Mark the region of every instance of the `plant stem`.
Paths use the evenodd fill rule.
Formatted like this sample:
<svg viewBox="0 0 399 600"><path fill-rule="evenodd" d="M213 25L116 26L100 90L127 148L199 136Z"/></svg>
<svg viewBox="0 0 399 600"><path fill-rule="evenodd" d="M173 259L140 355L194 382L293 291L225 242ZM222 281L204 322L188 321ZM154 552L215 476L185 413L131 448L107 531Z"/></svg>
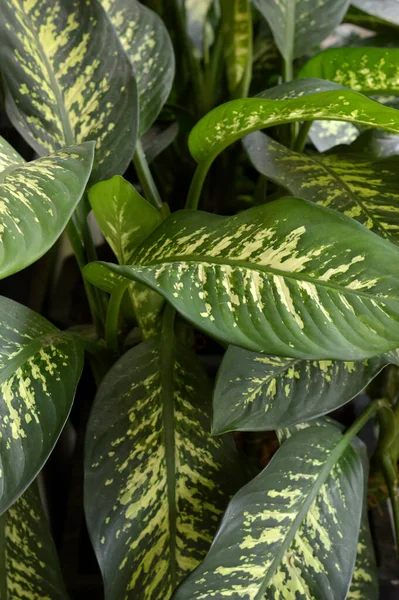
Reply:
<svg viewBox="0 0 399 600"><path fill-rule="evenodd" d="M293 150L297 152L302 152L306 144L308 136L309 131L314 121L307 121L302 123L294 143L293 146Z"/></svg>
<svg viewBox="0 0 399 600"><path fill-rule="evenodd" d="M107 347L119 355L119 318L120 306L125 292L130 283L129 283L118 286L111 295L109 301L105 326L105 336Z"/></svg>
<svg viewBox="0 0 399 600"><path fill-rule="evenodd" d="M198 207L202 189L206 176L213 161L213 159L201 162L198 165L191 183L185 207L185 209L197 209Z"/></svg>
<svg viewBox="0 0 399 600"><path fill-rule="evenodd" d="M397 468L393 462L391 456L387 453L383 453L380 458L382 464L382 468L385 480L387 484L393 514L396 546L398 557L399 555L399 478Z"/></svg>
<svg viewBox="0 0 399 600"><path fill-rule="evenodd" d="M136 169L137 175L144 192L146 199L155 207L161 211L163 207L163 203L153 178L147 162L141 141L138 139L133 159L133 162Z"/></svg>
<svg viewBox="0 0 399 600"><path fill-rule="evenodd" d="M389 402L385 399L378 399L371 402L367 408L345 433L344 436L347 439L352 439L366 424L377 412L379 409L384 408L390 407Z"/></svg>

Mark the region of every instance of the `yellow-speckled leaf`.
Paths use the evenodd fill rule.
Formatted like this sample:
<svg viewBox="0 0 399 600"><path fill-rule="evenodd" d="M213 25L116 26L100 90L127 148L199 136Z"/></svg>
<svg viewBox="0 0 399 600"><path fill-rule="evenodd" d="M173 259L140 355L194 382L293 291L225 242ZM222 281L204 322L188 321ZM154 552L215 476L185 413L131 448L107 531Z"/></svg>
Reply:
<svg viewBox="0 0 399 600"><path fill-rule="evenodd" d="M27 163L9 146L0 139L0 279L21 270L38 259L51 247L61 234L80 200L85 189L92 168L94 147L93 143L88 142L64 149L53 154Z"/></svg>
<svg viewBox="0 0 399 600"><path fill-rule="evenodd" d="M125 171L133 154L138 128L138 101L135 81L131 65L113 28L98 0L77 1L73 0L3 0L0 4L0 64L6 91L6 108L11 121L31 146L41 155L87 140L96 140L96 157L93 179L101 179Z"/></svg>
<svg viewBox="0 0 399 600"><path fill-rule="evenodd" d="M0 599L5 600L69 600L65 589L55 547L51 535L48 522L44 512L36 483L33 483L8 511L0 517Z"/></svg>
<svg viewBox="0 0 399 600"><path fill-rule="evenodd" d="M316 359L358 360L384 353L399 346L399 279L397 270L399 247L381 238L349 217L298 198L285 198L242 212L236 216L224 217L196 211L182 211L172 214L139 248L131 266L119 266L106 263L111 270L145 284L158 291L189 320L212 336L234 345L279 356Z"/></svg>
<svg viewBox="0 0 399 600"><path fill-rule="evenodd" d="M363 495L363 471L361 461L349 443L335 427L314 427L295 433L282 445L264 471L237 493L231 501L214 542L205 560L181 585L174 596L174 600L262 600L289 600L304 598L311 600L345 600L351 579L355 562Z"/></svg>
<svg viewBox="0 0 399 600"><path fill-rule="evenodd" d="M119 36L122 44L133 66L138 88L140 112L140 135L144 134L150 127L158 115L169 95L173 82L175 65L173 47L167 29L157 14L136 0L100 0Z"/></svg>
<svg viewBox="0 0 399 600"><path fill-rule="evenodd" d="M221 4L222 16L222 32L224 36L224 47L227 70L227 78L230 92L233 97L243 97L247 96L251 79L253 54L252 49L252 10L250 0L222 0Z"/></svg>
<svg viewBox="0 0 399 600"><path fill-rule="evenodd" d="M267 20L272 30L277 45L282 55L288 60L292 60L307 53L325 39L341 21L344 16L349 4L349 0L253 0L254 4Z"/></svg>
<svg viewBox="0 0 399 600"><path fill-rule="evenodd" d="M375 48L359 47L349 48L331 48L316 55L307 62L298 74L298 78L316 78L328 80L365 94L378 94L395 95L399 94L399 48Z"/></svg>
<svg viewBox="0 0 399 600"><path fill-rule="evenodd" d="M389 362L389 358L384 355L363 361L313 361L269 356L230 346L225 355L219 371L213 398L213 433L217 434L228 431L257 431L274 430L312 419L332 411L349 401L364 389L368 384Z"/></svg>
<svg viewBox="0 0 399 600"><path fill-rule="evenodd" d="M93 211L103 233L115 254L119 264L123 265L130 264L135 250L162 222L160 212L144 199L129 182L119 176L115 176L109 180L98 183L89 190L89 198ZM159 316L164 302L162 297L140 284L134 283L128 288L138 322L144 337L150 337L159 332ZM89 266L88 278L93 267ZM94 270L99 266L95 265Z"/></svg>
<svg viewBox="0 0 399 600"><path fill-rule="evenodd" d="M203 177L218 154L236 141L248 134L267 127L298 121L306 121L320 119L349 122L374 128L381 128L394 133L399 133L399 111L383 105L356 92L342 87L335 83L314 79L305 79L278 86L264 92L257 97L234 100L215 108L198 122L190 133L189 145L192 156L200 163Z"/></svg>
<svg viewBox="0 0 399 600"><path fill-rule="evenodd" d="M106 600L168 600L177 584L196 567L209 548L221 516L231 493L237 489L237 465L233 448L222 438L212 438L210 434L210 384L195 356L188 349L174 341L171 329L166 327L161 338L149 340L127 352L108 373L99 390L89 422L86 441L85 505L89 531L104 578Z"/></svg>
<svg viewBox="0 0 399 600"><path fill-rule="evenodd" d="M391 241L399 244L399 196L398 183L399 157L392 157L384 159L375 159L366 155L346 153L313 154L309 155L293 152L260 132L256 132L244 139L244 145L253 164L259 172L289 190L292 194L340 212L355 219L376 233Z"/></svg>
<svg viewBox="0 0 399 600"><path fill-rule="evenodd" d="M7 298L0 297L0 499L0 514L6 510L23 492L40 470L51 452L69 414L83 365L83 350L80 342L73 336L60 331L38 314Z"/></svg>

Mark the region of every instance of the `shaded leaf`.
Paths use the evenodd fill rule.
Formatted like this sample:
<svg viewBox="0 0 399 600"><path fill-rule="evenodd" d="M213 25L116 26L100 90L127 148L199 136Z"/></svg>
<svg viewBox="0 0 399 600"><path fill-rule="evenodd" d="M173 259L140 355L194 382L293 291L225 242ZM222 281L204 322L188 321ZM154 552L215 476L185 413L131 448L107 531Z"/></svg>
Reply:
<svg viewBox="0 0 399 600"><path fill-rule="evenodd" d="M290 600L297 596L317 600L345 600L355 561L363 491L363 473L360 459L343 436L333 427L311 427L293 434L278 450L265 470L236 494L228 507L217 535L207 556L200 566L180 587L174 596L175 600L229 597L233 600L259 598L280 598Z"/></svg>
<svg viewBox="0 0 399 600"><path fill-rule="evenodd" d="M321 42L341 23L349 3L349 0L253 0L255 5L268 22L272 30L277 45L283 57L288 60L299 57L310 51Z"/></svg>
<svg viewBox="0 0 399 600"><path fill-rule="evenodd" d="M196 211L180 211L168 218L142 245L135 256L133 265L124 267L108 264L111 270L141 282L158 291L190 321L213 337L250 350L290 357L322 359L357 360L377 355L399 346L399 283L396 266L399 258L399 248L371 232L355 221L336 212L296 198L285 198L246 211L229 218Z"/></svg>
<svg viewBox="0 0 399 600"><path fill-rule="evenodd" d="M44 318L25 307L4 297L0 297L0 474L0 514L6 510L21 494L36 476L48 458L64 426L73 402L75 392L83 366L83 350L80 342L71 334L61 332Z"/></svg>
<svg viewBox="0 0 399 600"><path fill-rule="evenodd" d="M0 211L1 215L0 234L0 279L21 270L34 262L50 249L63 231L79 202L85 189L90 173L93 161L94 144L89 142L67 148L45 157L27 163L7 144L0 139ZM2 167L6 169L1 172Z"/></svg>
<svg viewBox="0 0 399 600"><path fill-rule="evenodd" d="M224 38L224 50L227 69L227 77L229 89L232 97L243 97L247 96L252 74L252 12L250 0L222 0L221 4L222 16L222 31Z"/></svg>
<svg viewBox="0 0 399 600"><path fill-rule="evenodd" d="M179 130L179 125L177 121L174 122L166 125L159 124L161 125L156 124L143 136L142 141L143 148L148 164L150 164L167 148L174 142L177 137Z"/></svg>
<svg viewBox="0 0 399 600"><path fill-rule="evenodd" d="M336 153L304 155L292 151L257 131L244 140L244 145L255 168L262 174L288 189L292 194L331 208L357 220L368 228L393 242L399 243L399 204L398 181L399 158L374 159L362 154Z"/></svg>
<svg viewBox="0 0 399 600"><path fill-rule="evenodd" d="M51 535L47 519L43 509L37 485L33 483L17 501L0 518L0 552L2 559L0 566L0 597L5 600L25 600L29 598L36 599L67 600L68 596L65 589L55 547Z"/></svg>
<svg viewBox="0 0 399 600"><path fill-rule="evenodd" d="M6 106L9 117L15 127L40 156L86 140L95 140L97 144L93 178L97 180L125 171L132 157L136 141L138 120L138 104L136 86L130 63L112 26L97 0L78 2L71 0L33 0L27 3L20 0L3 0L0 5L0 60L6 95Z"/></svg>
<svg viewBox="0 0 399 600"><path fill-rule="evenodd" d="M255 431L274 430L312 419L332 411L349 401L364 389L367 385L389 361L383 356L363 361L308 361L268 356L229 346L219 370L213 401L213 432L216 434L228 431Z"/></svg>
<svg viewBox="0 0 399 600"><path fill-rule="evenodd" d="M345 47L325 50L311 58L304 66L299 73L298 78L317 78L331 81L365 94L399 94L399 49L395 48L351 47Z"/></svg>
<svg viewBox="0 0 399 600"><path fill-rule="evenodd" d="M107 374L99 390L88 425L86 444L86 514L91 537L104 578L106 599L168 599L177 583L193 570L209 549L215 531L230 494L237 488L237 465L235 451L223 439L210 437L210 384L195 356L184 345L175 342L168 327L161 339L153 338L128 351Z"/></svg>
<svg viewBox="0 0 399 600"><path fill-rule="evenodd" d="M204 50L204 31L208 12L211 7L213 0L182 0L184 4L185 15L186 19L186 29L189 37L193 45L201 57Z"/></svg>
<svg viewBox="0 0 399 600"><path fill-rule="evenodd" d="M377 2L374 0L351 0L351 4L364 12L369 14L399 25L399 17L398 4L397 0L378 0Z"/></svg>
<svg viewBox="0 0 399 600"><path fill-rule="evenodd" d="M216 108L202 118L193 129L189 138L189 145L192 156L199 162L211 163L219 153L233 143L251 132L271 126L292 122L322 119L343 121L380 128L395 133L399 133L399 111L380 104L354 91L345 89L334 83L311 79L292 82L264 92L262 96L231 101Z"/></svg>
<svg viewBox="0 0 399 600"><path fill-rule="evenodd" d="M139 95L140 119L140 135L144 134L150 127L155 120L168 97L173 83L175 64L173 47L167 30L161 18L154 12L136 0L100 0L116 30L134 69Z"/></svg>

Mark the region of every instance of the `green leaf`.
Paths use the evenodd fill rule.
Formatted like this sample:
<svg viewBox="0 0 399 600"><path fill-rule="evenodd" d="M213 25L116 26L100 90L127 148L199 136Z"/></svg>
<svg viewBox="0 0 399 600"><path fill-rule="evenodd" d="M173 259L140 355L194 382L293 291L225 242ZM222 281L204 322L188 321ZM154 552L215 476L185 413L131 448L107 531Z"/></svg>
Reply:
<svg viewBox="0 0 399 600"><path fill-rule="evenodd" d="M98 183L89 190L89 199L95 216L104 235L121 265L130 264L135 250L157 227L163 221L159 211L144 199L129 182L118 175L112 178ZM145 337L150 337L156 333L158 329L159 314L163 305L163 300L159 295L139 284L135 283L129 288L129 292L139 324ZM114 291L114 282L112 282L112 291ZM91 279L91 283L98 284Z"/></svg>
<svg viewBox="0 0 399 600"><path fill-rule="evenodd" d="M213 0L182 0L182 4L184 4L184 10L186 21L186 27L187 33L193 45L201 57L204 50L204 32L206 25L206 20L209 9L210 10Z"/></svg>
<svg viewBox="0 0 399 600"><path fill-rule="evenodd" d="M377 2L374 0L351 0L351 4L364 12L377 17L385 20L399 25L399 17L398 4L397 0L378 0Z"/></svg>
<svg viewBox="0 0 399 600"><path fill-rule="evenodd" d="M319 121L317 120L312 123L309 133L309 137L316 149L320 152L326 151L338 145L343 144L349 145L357 139L360 133L360 127L353 125L353 124L340 121ZM380 130L372 130L378 132Z"/></svg>
<svg viewBox="0 0 399 600"><path fill-rule="evenodd" d="M112 249L119 263L123 265L130 264L135 250L157 227L162 221L159 211L143 198L136 190L132 184L120 176L115 176L108 180L100 182L89 189L89 200L95 216L101 230Z"/></svg>
<svg viewBox="0 0 399 600"><path fill-rule="evenodd" d="M227 74L228 86L232 97L243 97L247 96L252 74L252 16L250 0L222 0L221 4L222 16L222 31L224 38L224 50L227 69Z"/></svg>
<svg viewBox="0 0 399 600"><path fill-rule="evenodd" d="M331 208L357 220L368 228L391 241L399 244L399 202L398 183L399 156L385 159L374 159L366 155L343 153L314 154L310 155L301 154L291 151L260 132L256 132L244 140L244 145L255 168L262 174L288 189L292 194L312 201L326 207Z"/></svg>
<svg viewBox="0 0 399 600"><path fill-rule="evenodd" d="M225 355L219 370L213 401L213 433L217 434L229 431L257 431L274 430L312 419L330 412L349 401L364 389L389 361L384 355L364 361L348 362L326 360L320 361L309 361L265 355L230 346Z"/></svg>
<svg viewBox="0 0 399 600"><path fill-rule="evenodd" d="M100 0L115 28L134 69L138 89L140 113L140 136L146 132L155 120L166 101L171 90L175 71L174 50L168 32L161 18L154 12L136 0Z"/></svg>
<svg viewBox="0 0 399 600"><path fill-rule="evenodd" d="M40 258L56 241L66 226L84 191L89 177L93 161L94 144L90 142L64 149L53 154L25 164L23 159L7 144L0 137L0 211L1 215L0 234L0 279L21 270Z"/></svg>
<svg viewBox="0 0 399 600"><path fill-rule="evenodd" d="M79 2L71 0L32 0L28 2L5 0L0 3L0 61L5 91L7 112L14 126L40 156L86 140L95 140L97 144L93 180L103 179L125 171L133 154L137 135L138 119L138 101L136 87L131 65L112 26L99 3L94 0Z"/></svg>
<svg viewBox="0 0 399 600"><path fill-rule="evenodd" d="M107 374L98 392L88 426L86 442L86 475L85 492L86 515L91 538L104 578L106 600L169 598L176 585L197 566L208 550L220 518L233 491L237 490L237 459L234 449L222 438L210 437L210 384L200 364L190 350L174 340L168 326L161 339L153 338L128 351Z"/></svg>
<svg viewBox="0 0 399 600"><path fill-rule="evenodd" d="M399 154L399 136L382 132L378 130L366 130L358 138L351 143L350 151L354 153L363 153L375 158L384 158L397 155Z"/></svg>
<svg viewBox="0 0 399 600"><path fill-rule="evenodd" d="M298 78L317 78L331 81L365 94L399 94L399 76L398 72L399 48L390 48L345 47L325 50L311 58L300 71Z"/></svg>
<svg viewBox="0 0 399 600"><path fill-rule="evenodd" d="M6 510L23 492L44 465L54 446L69 414L83 365L83 350L80 342L71 334L61 332L44 318L27 308L7 298L0 297L0 506L0 514Z"/></svg>
<svg viewBox="0 0 399 600"><path fill-rule="evenodd" d="M29 598L60 600L69 600L65 589L54 543L52 539L48 522L42 506L37 484L33 483L8 511L0 517L0 597L5 600L25 600Z"/></svg>
<svg viewBox="0 0 399 600"><path fill-rule="evenodd" d="M182 583L173 600L190 600L215 597L234 600L266 598L325 600L345 600L354 567L363 493L363 474L361 461L346 439L333 427L311 427L293 434L279 449L265 470L236 494L228 507L217 535L208 555L197 570Z"/></svg>
<svg viewBox="0 0 399 600"><path fill-rule="evenodd" d="M277 45L283 57L290 61L307 53L325 39L341 22L348 6L348 0L253 0L255 5L270 25Z"/></svg>
<svg viewBox="0 0 399 600"><path fill-rule="evenodd" d="M272 355L316 359L358 360L384 353L399 346L399 281L397 275L399 247L381 238L346 216L297 198L286 198L242 212L229 218L196 211L180 211L168 218L145 242L138 251L132 266L107 265L117 273L141 282L159 292L190 321L213 337L238 346Z"/></svg>
<svg viewBox="0 0 399 600"><path fill-rule="evenodd" d="M126 278L111 271L103 265L99 263L90 263L84 267L83 273L86 280L96 287L110 294L114 293L119 286L126 286Z"/></svg>
<svg viewBox="0 0 399 600"><path fill-rule="evenodd" d="M265 92L259 97L234 100L215 108L198 122L191 132L189 139L190 152L197 162L211 164L218 154L230 145L251 132L268 127L292 122L321 119L343 121L380 128L395 133L399 133L399 111L382 105L354 91L345 89L333 83L320 80L303 80L281 85Z"/></svg>

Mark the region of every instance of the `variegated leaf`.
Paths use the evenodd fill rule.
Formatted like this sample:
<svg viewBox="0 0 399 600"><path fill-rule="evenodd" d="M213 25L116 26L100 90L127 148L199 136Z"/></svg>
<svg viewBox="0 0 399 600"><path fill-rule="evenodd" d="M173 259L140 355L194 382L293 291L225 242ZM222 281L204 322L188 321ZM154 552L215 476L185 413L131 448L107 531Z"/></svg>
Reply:
<svg viewBox="0 0 399 600"><path fill-rule="evenodd" d="M363 11L371 15L379 18L399 25L399 4L398 0L351 0L351 4Z"/></svg>
<svg viewBox="0 0 399 600"><path fill-rule="evenodd" d="M157 227L163 221L160 212L144 199L129 182L117 175L112 178L98 183L89 190L89 198L93 211L103 233L115 254L119 264L123 265L130 264L135 250ZM162 297L140 284L134 283L128 289L138 322L145 337L150 337L159 331L159 317L163 304Z"/></svg>
<svg viewBox="0 0 399 600"><path fill-rule="evenodd" d="M227 77L229 89L232 97L243 97L247 96L252 74L252 60L253 56L252 47L252 12L250 0L222 0L221 4L222 16L222 32L224 36L224 47L227 70Z"/></svg>
<svg viewBox="0 0 399 600"><path fill-rule="evenodd" d="M299 73L298 78L317 78L332 81L359 92L367 94L399 94L399 48L390 48L345 47L328 49L312 57L304 66Z"/></svg>
<svg viewBox="0 0 399 600"><path fill-rule="evenodd" d="M88 142L59 151L51 155L27 163L0 137L0 279L21 270L40 258L56 241L66 226L84 191L91 172L93 160L94 144Z"/></svg>
<svg viewBox="0 0 399 600"><path fill-rule="evenodd" d="M153 338L128 351L107 374L98 393L89 422L86 443L86 514L91 537L104 578L106 600L142 600L169 599L175 586L196 567L208 550L220 518L231 494L237 487L237 465L233 448L228 446L223 438L211 438L210 433L210 386L204 371L191 351L175 341L168 326L160 338Z"/></svg>
<svg viewBox="0 0 399 600"><path fill-rule="evenodd" d="M186 21L186 25L187 33L193 45L199 54L201 57L204 50L204 31L206 24L206 18L209 10L212 4L213 0L182 0L182 4L184 4L184 9Z"/></svg>
<svg viewBox="0 0 399 600"><path fill-rule="evenodd" d="M138 87L140 114L140 135L144 134L155 120L168 97L172 86L175 67L173 47L167 29L157 14L136 0L100 0L119 36L121 42L133 66Z"/></svg>
<svg viewBox="0 0 399 600"><path fill-rule="evenodd" d="M181 585L174 596L174 600L187 600L215 598L234 600L279 599L307 598L311 600L344 600L347 594L355 562L363 493L363 473L361 461L348 442L335 427L311 427L295 433L282 445L264 471L237 493L228 507L215 540L205 560Z"/></svg>
<svg viewBox="0 0 399 600"><path fill-rule="evenodd" d="M217 107L201 119L192 130L189 139L189 145L192 156L199 162L209 166L220 152L239 139L254 131L277 125L298 121L304 121L320 119L342 121L379 128L399 134L399 111L380 104L354 91L343 88L337 84L321 80L305 79L278 86L266 91L257 97L235 100Z"/></svg>
<svg viewBox="0 0 399 600"><path fill-rule="evenodd" d="M83 366L83 350L80 342L71 335L60 331L45 319L27 308L7 298L0 297L0 497L0 514L6 510L23 492L40 470L51 452L65 423L72 405L76 388Z"/></svg>
<svg viewBox="0 0 399 600"><path fill-rule="evenodd" d="M260 132L254 132L243 141L252 163L259 172L289 190L292 194L312 201L326 207L331 208L357 220L368 228L391 241L399 244L399 199L398 186L399 156L385 159L374 159L366 155L346 153L313 154L309 155L301 154L291 151Z"/></svg>
<svg viewBox="0 0 399 600"><path fill-rule="evenodd" d="M6 108L12 123L31 146L41 155L87 140L96 140L97 148L93 179L101 179L125 171L133 154L138 129L138 101L135 81L130 62L121 45L114 29L97 0L78 2L74 0L3 0L0 4L0 62L6 94Z"/></svg>
<svg viewBox="0 0 399 600"><path fill-rule="evenodd" d="M283 57L290 61L307 53L325 39L342 20L348 7L349 0L253 0L254 4L263 15L270 25L277 45Z"/></svg>
<svg viewBox="0 0 399 600"><path fill-rule="evenodd" d="M312 124L309 131L309 137L312 143L319 152L324 152L338 145L343 144L349 145L359 137L361 131L359 127L351 123L329 120L331 121L320 121L316 120ZM379 130L370 130L374 132Z"/></svg>
<svg viewBox="0 0 399 600"><path fill-rule="evenodd" d="M362 390L381 370L390 361L384 356L361 361L309 361L271 356L267 356L230 346L225 355L219 371L213 399L213 434L229 431L256 431L273 430L309 420L332 411L349 401Z"/></svg>
<svg viewBox="0 0 399 600"><path fill-rule="evenodd" d="M140 247L131 266L107 265L113 271L141 282L158 291L188 319L212 336L234 345L279 356L316 359L358 360L377 355L399 346L399 281L396 268L399 258L399 248L378 236L350 218L301 199L286 198L244 211L229 218L196 211L181 211L168 218Z"/></svg>
<svg viewBox="0 0 399 600"><path fill-rule="evenodd" d="M17 501L0 518L0 553L2 557L0 565L0 599L5 600L26 600L30 599L53 600L69 600L65 589L55 547L51 535L47 519L44 513L37 485L33 483Z"/></svg>

